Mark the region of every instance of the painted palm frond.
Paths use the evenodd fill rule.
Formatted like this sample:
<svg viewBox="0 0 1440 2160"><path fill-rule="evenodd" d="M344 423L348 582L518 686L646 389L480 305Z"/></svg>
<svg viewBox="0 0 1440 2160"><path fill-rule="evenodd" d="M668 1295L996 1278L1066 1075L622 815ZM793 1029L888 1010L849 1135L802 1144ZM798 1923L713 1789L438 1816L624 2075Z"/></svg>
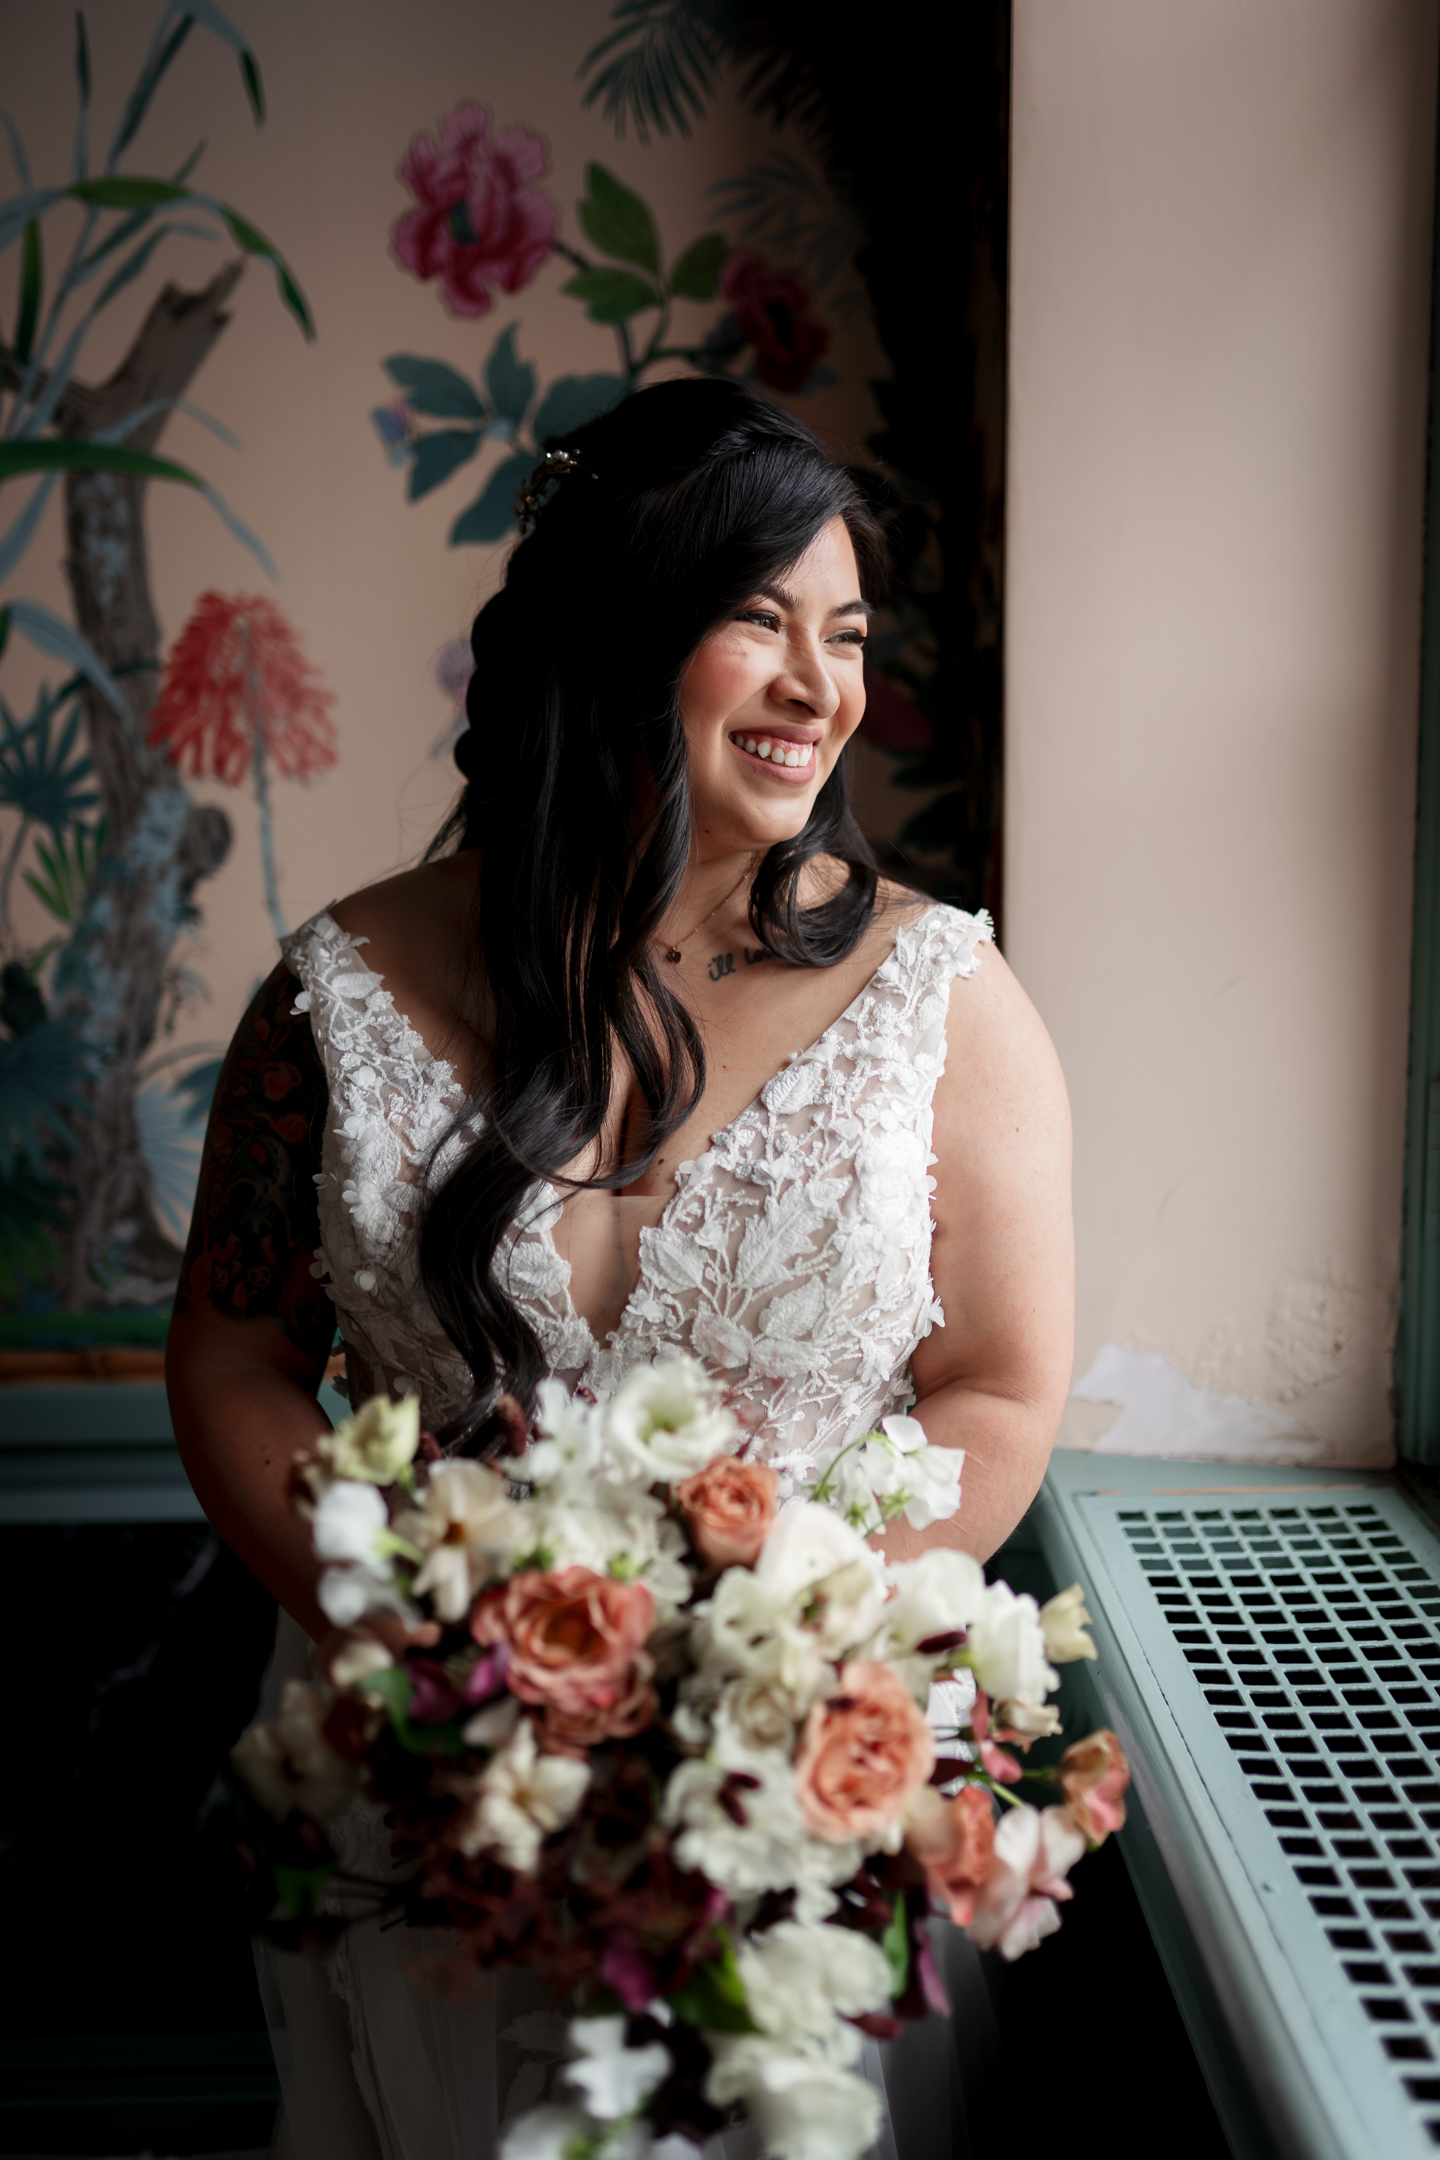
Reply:
<svg viewBox="0 0 1440 2160"><path fill-rule="evenodd" d="M721 220L741 219L741 237L762 243L777 260L804 268L816 297L827 297L833 313L861 303L859 288L833 295L829 290L849 269L865 235L856 213L803 160L781 153L748 167L744 172L714 184L708 191Z"/></svg>
<svg viewBox="0 0 1440 2160"><path fill-rule="evenodd" d="M40 868L24 872L24 883L55 920L69 928L78 921L95 878L104 838L105 824L103 817L94 828L81 822L56 837L52 845L38 840L34 848Z"/></svg>
<svg viewBox="0 0 1440 2160"><path fill-rule="evenodd" d="M194 1103L185 1092L185 1081L173 1087L158 1079L139 1089L134 1098L135 1117L141 1153L148 1175L152 1205L168 1233L182 1246L187 1236L194 1202L201 1156L202 1134L194 1120Z"/></svg>
<svg viewBox="0 0 1440 2160"><path fill-rule="evenodd" d="M720 67L730 50L731 8L725 0L625 0L612 11L613 30L587 54L578 73L589 80L584 101L587 106L598 102L619 136L632 124L642 145L652 133L689 135L692 121L703 116L715 94Z"/></svg>
<svg viewBox="0 0 1440 2160"><path fill-rule="evenodd" d="M101 799L96 789L85 785L94 771L90 758L78 749L81 715L72 691L55 696L43 687L30 720L19 724L0 700L0 804L17 811L28 823L44 826L59 837ZM69 711L62 724L53 727L57 715L68 703Z"/></svg>
<svg viewBox="0 0 1440 2160"><path fill-rule="evenodd" d="M69 1109L83 1113L87 1105L81 1091L86 1069L85 1051L68 1021L45 1020L14 1039L0 1038L0 1179L12 1179L26 1161L37 1169L49 1147L63 1143L68 1136L64 1114Z"/></svg>
<svg viewBox="0 0 1440 2160"><path fill-rule="evenodd" d="M42 1281L59 1263L59 1255L49 1231L63 1227L62 1188L22 1165L12 1177L0 1178L0 1297L10 1302L18 1298L27 1282Z"/></svg>

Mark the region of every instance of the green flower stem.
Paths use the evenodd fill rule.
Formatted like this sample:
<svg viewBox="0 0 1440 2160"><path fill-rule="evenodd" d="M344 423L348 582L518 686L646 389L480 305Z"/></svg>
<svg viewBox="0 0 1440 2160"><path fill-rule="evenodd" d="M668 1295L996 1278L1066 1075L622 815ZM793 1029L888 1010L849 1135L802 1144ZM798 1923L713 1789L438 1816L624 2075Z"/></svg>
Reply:
<svg viewBox="0 0 1440 2160"><path fill-rule="evenodd" d="M968 1778L965 1782L980 1785L987 1788L997 1797L1014 1807L1025 1805L1023 1801L1005 1785L984 1772L979 1772Z"/></svg>
<svg viewBox="0 0 1440 2160"><path fill-rule="evenodd" d="M642 364L636 362L627 324L620 322L613 325L617 341L621 366L627 380L627 392L634 389ZM558 239L552 242L552 251L581 271L587 271L597 267L578 250Z"/></svg>

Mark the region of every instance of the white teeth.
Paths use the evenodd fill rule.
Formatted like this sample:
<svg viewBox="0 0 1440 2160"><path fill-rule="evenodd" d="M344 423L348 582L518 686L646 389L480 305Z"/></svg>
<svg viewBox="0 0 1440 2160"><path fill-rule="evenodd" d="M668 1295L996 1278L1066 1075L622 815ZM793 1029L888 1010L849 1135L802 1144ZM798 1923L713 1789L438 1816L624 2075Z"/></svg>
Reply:
<svg viewBox="0 0 1440 2160"><path fill-rule="evenodd" d="M762 759L769 759L772 754L772 746L768 740L761 740L757 746L756 754Z"/></svg>
<svg viewBox="0 0 1440 2160"><path fill-rule="evenodd" d="M756 739L752 737L745 737L743 745L744 749L749 753L755 753L756 749Z"/></svg>
<svg viewBox="0 0 1440 2160"><path fill-rule="evenodd" d="M785 753L784 761L787 767L798 767L802 761L800 752L794 748Z"/></svg>

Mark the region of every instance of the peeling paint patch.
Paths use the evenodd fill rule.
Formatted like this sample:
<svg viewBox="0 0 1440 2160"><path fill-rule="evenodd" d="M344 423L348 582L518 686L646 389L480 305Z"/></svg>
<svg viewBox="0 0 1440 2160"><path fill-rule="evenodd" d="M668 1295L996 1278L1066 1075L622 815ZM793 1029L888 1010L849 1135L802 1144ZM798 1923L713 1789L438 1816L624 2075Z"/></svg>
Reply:
<svg viewBox="0 0 1440 2160"><path fill-rule="evenodd" d="M1089 1443L1097 1453L1205 1460L1306 1464L1334 1459L1334 1450L1285 1411L1272 1410L1243 1398L1199 1387L1162 1355L1108 1344L1071 1391L1072 1403L1118 1406L1119 1416Z"/></svg>

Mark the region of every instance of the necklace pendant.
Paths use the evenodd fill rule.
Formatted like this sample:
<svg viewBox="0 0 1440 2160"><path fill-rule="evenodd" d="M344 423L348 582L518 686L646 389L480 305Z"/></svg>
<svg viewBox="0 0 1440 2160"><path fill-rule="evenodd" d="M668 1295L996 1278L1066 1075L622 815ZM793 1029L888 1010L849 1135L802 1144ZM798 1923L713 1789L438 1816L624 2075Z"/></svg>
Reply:
<svg viewBox="0 0 1440 2160"><path fill-rule="evenodd" d="M681 963L683 956L678 946L672 946L667 949L665 957L668 962L676 964Z"/></svg>

